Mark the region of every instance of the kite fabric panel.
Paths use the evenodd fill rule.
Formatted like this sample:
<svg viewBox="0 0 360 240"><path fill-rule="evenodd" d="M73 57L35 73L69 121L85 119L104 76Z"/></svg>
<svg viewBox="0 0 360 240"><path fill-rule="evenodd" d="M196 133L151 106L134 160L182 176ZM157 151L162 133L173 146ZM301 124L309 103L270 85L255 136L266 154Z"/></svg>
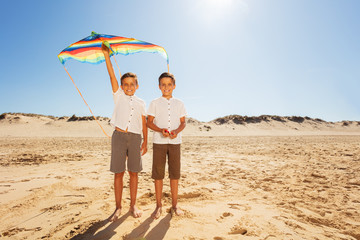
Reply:
<svg viewBox="0 0 360 240"><path fill-rule="evenodd" d="M93 31L91 35L79 41L72 44L68 47L63 50L58 56L59 60L63 64L70 59L74 59L78 61L83 62L94 64L104 63L105 59L101 49L102 43L109 47L111 51L110 56L117 54L127 55L142 52L157 53L163 56L167 60L167 64L169 64L169 59L167 53L163 47L146 42L138 40L133 38L129 38L110 35L98 34Z"/></svg>

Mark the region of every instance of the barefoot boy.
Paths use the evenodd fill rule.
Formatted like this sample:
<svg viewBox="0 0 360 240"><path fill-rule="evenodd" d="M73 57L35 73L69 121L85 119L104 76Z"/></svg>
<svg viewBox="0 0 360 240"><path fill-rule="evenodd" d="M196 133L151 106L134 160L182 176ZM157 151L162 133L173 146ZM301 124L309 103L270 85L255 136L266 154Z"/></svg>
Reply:
<svg viewBox="0 0 360 240"><path fill-rule="evenodd" d="M177 206L178 190L178 183L180 176L180 156L181 132L186 126L185 120L186 112L183 102L178 99L172 97L172 93L176 86L174 76L169 73L163 73L159 78L159 88L162 93L162 97L156 99L151 102L148 111L148 127L154 131L153 138L153 156L152 177L155 181L156 208L152 215L153 219L158 219L161 215L162 209L161 196L162 198L163 181L165 173L166 158L168 155L168 167L170 182L172 201L172 211L177 215L181 215L182 213L181 209Z"/></svg>
<svg viewBox="0 0 360 240"><path fill-rule="evenodd" d="M110 171L114 172L114 185L116 208L114 212L109 218L110 221L116 221L121 214L122 205L123 177L126 169L125 164L127 157L127 167L130 177L130 211L135 218L141 217L142 213L135 205L138 185L138 174L142 169L142 165L140 153L143 155L147 152L147 134L146 117L145 102L134 95L139 86L136 75L132 73L125 73L121 78L121 90L119 87L109 56L109 49L103 44L102 49L104 55L108 72L110 77L115 105L113 114L110 123L115 129L112 136L111 151L111 158ZM141 132L143 135L143 141L141 145Z"/></svg>

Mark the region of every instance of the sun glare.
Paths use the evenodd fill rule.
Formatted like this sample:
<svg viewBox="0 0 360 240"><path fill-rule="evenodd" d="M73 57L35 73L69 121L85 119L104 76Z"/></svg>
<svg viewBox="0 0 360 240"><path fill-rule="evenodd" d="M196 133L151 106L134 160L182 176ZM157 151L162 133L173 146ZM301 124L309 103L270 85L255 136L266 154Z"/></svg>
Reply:
<svg viewBox="0 0 360 240"><path fill-rule="evenodd" d="M210 5L211 5L215 6L220 7L228 5L229 5L235 0L206 0L206 2Z"/></svg>
<svg viewBox="0 0 360 240"><path fill-rule="evenodd" d="M206 24L211 24L218 23L232 15L248 11L248 6L244 0L197 0L191 3L195 4L193 6L197 16Z"/></svg>

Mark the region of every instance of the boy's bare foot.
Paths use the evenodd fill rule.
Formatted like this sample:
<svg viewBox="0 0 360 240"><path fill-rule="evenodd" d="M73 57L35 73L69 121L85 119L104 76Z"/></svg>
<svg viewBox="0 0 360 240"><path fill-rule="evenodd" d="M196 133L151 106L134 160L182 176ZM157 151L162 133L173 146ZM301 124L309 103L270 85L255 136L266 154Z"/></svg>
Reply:
<svg viewBox="0 0 360 240"><path fill-rule="evenodd" d="M171 210L171 215L175 214L174 213L178 216L181 216L185 213L178 207L172 207Z"/></svg>
<svg viewBox="0 0 360 240"><path fill-rule="evenodd" d="M108 219L110 222L114 222L114 221L118 220L121 214L121 208L116 208L114 212Z"/></svg>
<svg viewBox="0 0 360 240"><path fill-rule="evenodd" d="M155 210L154 211L151 216L153 219L157 219L160 218L162 212L162 208L161 206L157 206Z"/></svg>
<svg viewBox="0 0 360 240"><path fill-rule="evenodd" d="M130 207L130 212L131 212L133 217L136 218L138 218L142 216L142 211L135 206L131 206L133 207Z"/></svg>

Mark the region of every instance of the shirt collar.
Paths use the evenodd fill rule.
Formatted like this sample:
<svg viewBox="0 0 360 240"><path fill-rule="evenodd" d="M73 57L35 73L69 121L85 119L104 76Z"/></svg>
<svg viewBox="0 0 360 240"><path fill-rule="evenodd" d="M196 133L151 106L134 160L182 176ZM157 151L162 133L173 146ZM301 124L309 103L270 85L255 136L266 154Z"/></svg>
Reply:
<svg viewBox="0 0 360 240"><path fill-rule="evenodd" d="M162 99L166 101L170 101L174 98L172 96L170 99L164 98L166 97L161 96L161 100Z"/></svg>
<svg viewBox="0 0 360 240"><path fill-rule="evenodd" d="M126 95L124 91L120 88L119 88L121 91L123 95L124 96L129 100L130 100L135 97L135 94L131 96Z"/></svg>

